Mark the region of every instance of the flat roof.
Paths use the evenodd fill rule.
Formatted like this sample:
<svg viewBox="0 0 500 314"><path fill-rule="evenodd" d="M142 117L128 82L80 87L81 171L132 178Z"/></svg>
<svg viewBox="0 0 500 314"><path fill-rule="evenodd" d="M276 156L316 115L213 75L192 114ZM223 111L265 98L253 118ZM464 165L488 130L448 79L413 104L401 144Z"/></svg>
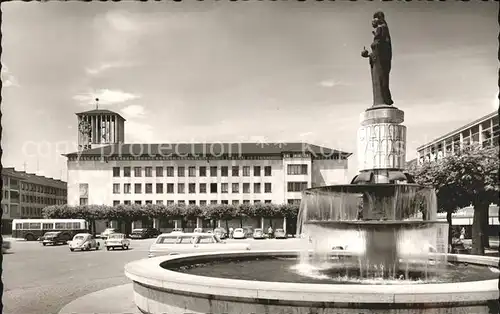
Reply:
<svg viewBox="0 0 500 314"><path fill-rule="evenodd" d="M215 156L219 157L225 155L233 156L246 155L262 156L277 155L281 155L285 153L310 153L314 155L332 156L339 155L346 158L353 154L312 144L294 142L296 143L175 143L153 144L143 144L139 143L135 144L115 144L62 155L67 157L88 156L103 156L107 157L130 156L138 157L145 156L180 156L184 157L195 156L201 156L206 157Z"/></svg>
<svg viewBox="0 0 500 314"><path fill-rule="evenodd" d="M10 176L15 177L23 181L40 185L47 186L64 189L67 188L67 183L64 181L34 174L32 173L27 173L23 171L17 171L14 167L2 168L2 175Z"/></svg>
<svg viewBox="0 0 500 314"><path fill-rule="evenodd" d="M84 112L76 113L77 116L88 115L115 115L122 119L124 121L126 121L121 115L115 112L105 109L94 109L92 110L86 111Z"/></svg>
<svg viewBox="0 0 500 314"><path fill-rule="evenodd" d="M417 146L417 151L432 145L445 139L449 137L465 130L483 122L486 120L491 119L496 116L498 116L498 111L493 112L473 121L467 124L448 133L433 140L432 141L418 147Z"/></svg>

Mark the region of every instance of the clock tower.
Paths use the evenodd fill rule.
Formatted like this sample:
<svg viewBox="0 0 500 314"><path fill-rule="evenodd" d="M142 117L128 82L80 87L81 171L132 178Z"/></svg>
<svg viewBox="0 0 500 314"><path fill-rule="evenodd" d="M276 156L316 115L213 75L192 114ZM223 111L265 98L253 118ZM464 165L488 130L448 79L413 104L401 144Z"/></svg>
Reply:
<svg viewBox="0 0 500 314"><path fill-rule="evenodd" d="M115 112L108 110L99 109L96 103L96 109L76 114L78 119L78 150L80 151L124 142L124 124L125 120L122 116ZM95 102L99 102L97 98Z"/></svg>

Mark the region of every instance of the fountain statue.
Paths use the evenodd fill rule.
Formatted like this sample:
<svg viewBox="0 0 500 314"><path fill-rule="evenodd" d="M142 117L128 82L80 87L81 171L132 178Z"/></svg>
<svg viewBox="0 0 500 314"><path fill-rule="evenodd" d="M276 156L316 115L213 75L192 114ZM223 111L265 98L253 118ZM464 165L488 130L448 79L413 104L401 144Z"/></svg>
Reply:
<svg viewBox="0 0 500 314"><path fill-rule="evenodd" d="M362 113L358 137L359 173L349 184L311 188L303 191L297 225L304 250L298 251L252 251L197 253L184 255L159 257L133 262L126 266L125 273L134 283L134 300L140 311L148 314L215 313L245 314L249 313L348 314L353 313L388 314L411 314L498 313L498 257L447 254L448 223L437 220L437 202L433 188L417 185L409 174L405 172L406 127L402 125L405 113L394 106L389 87L389 77L392 56L390 35L384 13L378 12L373 15L374 39L370 52L363 50L362 56L370 59L374 104Z"/></svg>

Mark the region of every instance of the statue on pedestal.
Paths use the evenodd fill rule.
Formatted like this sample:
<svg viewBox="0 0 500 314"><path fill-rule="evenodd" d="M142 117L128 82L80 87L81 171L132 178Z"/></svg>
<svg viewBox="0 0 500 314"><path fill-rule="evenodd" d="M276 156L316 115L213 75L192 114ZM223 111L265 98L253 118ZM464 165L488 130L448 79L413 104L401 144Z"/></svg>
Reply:
<svg viewBox="0 0 500 314"><path fill-rule="evenodd" d="M375 30L373 31L374 39L371 48L372 52L370 54L365 47L361 53L362 57L369 59L371 70L373 93L373 106L384 105L392 105L393 102L389 87L389 76L391 68L392 52L391 40L388 26L383 12L379 11L373 15L372 25Z"/></svg>

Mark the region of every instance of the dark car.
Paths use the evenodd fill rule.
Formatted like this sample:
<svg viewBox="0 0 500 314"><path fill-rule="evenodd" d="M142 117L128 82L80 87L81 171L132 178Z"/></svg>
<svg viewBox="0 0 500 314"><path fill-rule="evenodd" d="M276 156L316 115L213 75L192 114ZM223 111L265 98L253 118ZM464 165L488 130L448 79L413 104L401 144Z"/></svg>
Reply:
<svg viewBox="0 0 500 314"><path fill-rule="evenodd" d="M66 244L67 241L66 238L62 237L62 232L46 232L40 239L43 246L45 246L48 244L54 245L61 244Z"/></svg>
<svg viewBox="0 0 500 314"><path fill-rule="evenodd" d="M142 228L140 229L133 229L131 235L130 233L130 238L135 239L141 239L152 238L156 237L162 233L158 230L154 228Z"/></svg>

